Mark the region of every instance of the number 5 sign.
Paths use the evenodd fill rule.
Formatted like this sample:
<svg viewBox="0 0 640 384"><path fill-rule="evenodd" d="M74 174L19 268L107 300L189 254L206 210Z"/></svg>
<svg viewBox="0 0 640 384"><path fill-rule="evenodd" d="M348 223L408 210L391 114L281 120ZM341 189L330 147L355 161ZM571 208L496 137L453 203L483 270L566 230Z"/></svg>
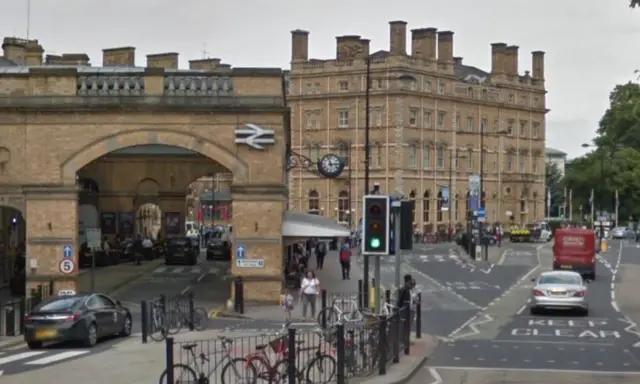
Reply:
<svg viewBox="0 0 640 384"><path fill-rule="evenodd" d="M64 259L60 262L59 267L59 271L63 274L67 275L73 273L75 269L75 265L72 259Z"/></svg>

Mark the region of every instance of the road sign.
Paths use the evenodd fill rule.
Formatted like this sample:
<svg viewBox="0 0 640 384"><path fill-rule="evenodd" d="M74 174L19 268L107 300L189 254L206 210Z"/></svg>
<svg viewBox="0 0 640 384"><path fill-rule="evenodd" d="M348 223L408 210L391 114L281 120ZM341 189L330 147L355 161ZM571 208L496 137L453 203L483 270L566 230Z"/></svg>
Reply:
<svg viewBox="0 0 640 384"><path fill-rule="evenodd" d="M264 268L264 260L262 259L237 259L236 262L236 266L240 268Z"/></svg>
<svg viewBox="0 0 640 384"><path fill-rule="evenodd" d="M63 258L72 258L73 256L73 247L70 245L64 245L63 248Z"/></svg>
<svg viewBox="0 0 640 384"><path fill-rule="evenodd" d="M59 267L60 272L66 275L73 273L75 270L75 264L72 259L65 258L60 262Z"/></svg>
<svg viewBox="0 0 640 384"><path fill-rule="evenodd" d="M102 237L100 228L85 228L85 233L87 244L90 248L95 250L101 248L101 237Z"/></svg>
<svg viewBox="0 0 640 384"><path fill-rule="evenodd" d="M243 245L239 244L238 244L236 248L236 258L237 260L241 260L245 259L245 248Z"/></svg>
<svg viewBox="0 0 640 384"><path fill-rule="evenodd" d="M477 210L477 214L478 218L487 216L486 215L486 209L483 207L479 207Z"/></svg>

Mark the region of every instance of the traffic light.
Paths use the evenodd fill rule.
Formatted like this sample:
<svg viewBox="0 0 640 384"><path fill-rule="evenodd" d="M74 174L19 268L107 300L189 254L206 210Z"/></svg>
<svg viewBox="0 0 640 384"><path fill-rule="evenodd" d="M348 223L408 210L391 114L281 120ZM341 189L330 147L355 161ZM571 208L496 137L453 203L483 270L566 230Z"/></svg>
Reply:
<svg viewBox="0 0 640 384"><path fill-rule="evenodd" d="M362 253L370 255L387 255L389 252L389 238L390 230L389 226L390 220L390 201L388 196L373 195L364 196L363 207L363 230Z"/></svg>

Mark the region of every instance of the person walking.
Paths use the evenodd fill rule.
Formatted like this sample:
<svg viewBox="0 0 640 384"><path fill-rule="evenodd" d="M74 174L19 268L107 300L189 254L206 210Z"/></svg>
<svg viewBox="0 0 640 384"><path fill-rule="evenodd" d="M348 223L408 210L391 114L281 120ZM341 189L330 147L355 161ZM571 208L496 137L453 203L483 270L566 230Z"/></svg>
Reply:
<svg viewBox="0 0 640 384"><path fill-rule="evenodd" d="M316 255L317 268L318 270L322 270L324 262L325 257L327 252L326 243L323 241L318 241L315 251Z"/></svg>
<svg viewBox="0 0 640 384"><path fill-rule="evenodd" d="M350 275L351 259L352 254L350 249L346 241L342 246L339 252L339 260L341 265L342 275L343 280L347 280L350 279Z"/></svg>
<svg viewBox="0 0 640 384"><path fill-rule="evenodd" d="M318 295L320 291L320 283L313 271L308 271L306 275L302 280L300 290L300 297L302 301L302 315L305 320L310 320L315 319L316 313L316 300ZM310 312L311 316L307 318L307 308L310 307Z"/></svg>

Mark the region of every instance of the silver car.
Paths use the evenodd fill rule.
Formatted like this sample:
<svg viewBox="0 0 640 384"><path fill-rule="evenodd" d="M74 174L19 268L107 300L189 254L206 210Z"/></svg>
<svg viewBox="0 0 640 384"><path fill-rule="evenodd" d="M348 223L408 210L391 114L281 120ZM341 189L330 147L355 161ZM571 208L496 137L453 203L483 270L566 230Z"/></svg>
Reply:
<svg viewBox="0 0 640 384"><path fill-rule="evenodd" d="M551 271L542 273L537 279L531 279L535 283L529 305L531 315L536 315L542 310L579 310L584 316L588 316L588 305L587 294L588 290L585 282L579 273L571 271Z"/></svg>

